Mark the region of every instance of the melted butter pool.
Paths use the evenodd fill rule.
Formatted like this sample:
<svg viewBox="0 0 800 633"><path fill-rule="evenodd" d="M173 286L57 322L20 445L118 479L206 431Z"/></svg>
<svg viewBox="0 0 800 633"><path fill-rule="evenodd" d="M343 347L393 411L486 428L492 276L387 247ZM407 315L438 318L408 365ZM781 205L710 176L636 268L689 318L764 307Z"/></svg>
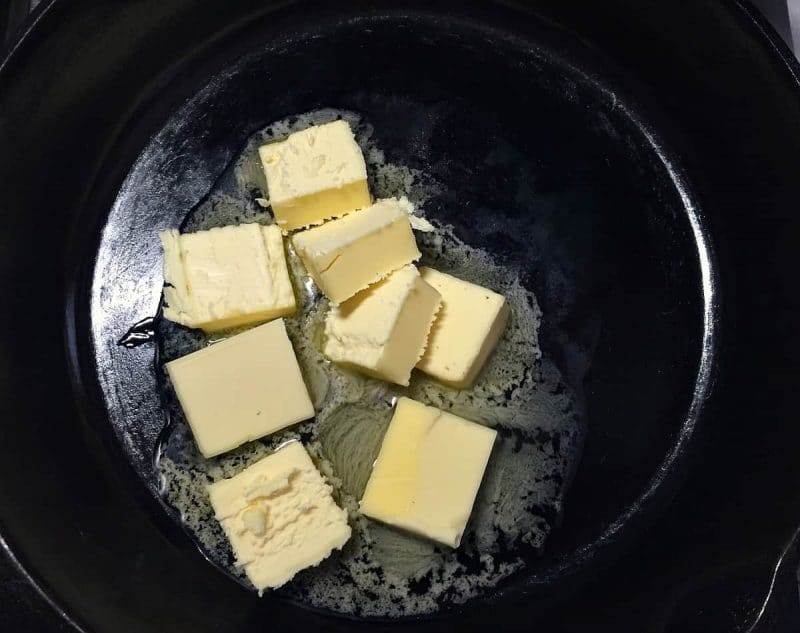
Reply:
<svg viewBox="0 0 800 633"><path fill-rule="evenodd" d="M454 391L415 371L408 389L346 371L328 362L321 353L323 322L328 305L309 280L297 255L288 247L289 268L301 309L285 321L316 409L316 418L217 458L204 459L197 450L184 417L168 385L164 395L169 416L156 458L164 499L210 560L247 585L243 573L234 566L228 543L213 516L206 492L207 484L234 475L290 439L301 439L334 487L338 502L348 509L354 535L341 552L336 552L318 567L303 571L277 593L306 605L349 615L395 617L430 613L480 596L522 569L560 519L564 493L580 453L583 414L552 362L542 355L538 342L541 313L534 295L521 284L520 273L485 251L458 240L450 227L430 218L437 230L432 233L417 233L423 263L505 294L511 309L509 326L472 390ZM393 400L403 394L497 429L499 435L460 548L455 551L374 522L358 514L358 504L390 419ZM372 140L372 127L354 112L324 109L278 122L253 135L237 161L224 173L206 199L189 214L181 230L192 231L241 222L271 223L271 215L258 201L266 184L255 152L259 145L305 127L342 117L350 122L367 159L371 191L376 198L406 194L424 215L425 204L442 186L420 171L389 163ZM161 319L157 330L160 364L218 340Z"/></svg>

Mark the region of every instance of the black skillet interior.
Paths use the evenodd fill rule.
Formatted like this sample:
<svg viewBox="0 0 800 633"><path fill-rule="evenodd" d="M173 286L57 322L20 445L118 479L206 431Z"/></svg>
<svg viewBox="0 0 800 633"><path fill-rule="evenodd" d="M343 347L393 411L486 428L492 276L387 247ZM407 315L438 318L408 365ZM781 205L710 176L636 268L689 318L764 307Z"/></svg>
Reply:
<svg viewBox="0 0 800 633"><path fill-rule="evenodd" d="M210 568L147 492L152 445L160 427L151 346L127 350L115 343L133 322L155 312L160 285L155 231L178 223L208 189L249 133L275 118L331 105L361 111L385 137L385 148L399 160L432 170L449 188L426 209L453 224L460 236L526 268L525 283L538 295L544 314L543 347L575 390L587 392L588 430L582 461L566 499L566 515L538 561L486 600L501 605L509 618L564 598L573 581L588 575L658 515L684 473L696 419L692 404L704 396L716 314L700 209L707 214L717 209L712 175L695 172L709 150L701 139L690 142L680 108L662 96L629 57L611 59L617 48L601 37L602 49L585 40L593 28L586 15L540 5L545 18L509 9L338 11L297 7L251 14L244 4L220 16L176 1L173 14L154 14L150 42L115 43L126 18L97 13L93 19L110 24L95 45L120 64L158 42L186 56L145 87L141 59L129 69L137 81L136 104L100 154L87 148L94 132L63 130L56 151L77 151L83 169L64 182L66 172L50 170L61 194L83 195L71 218L67 333L79 410L90 423L86 435L46 434L24 471L35 484L59 489L58 514L69 519L40 532L41 507L10 497L32 527L23 535L19 518L4 521L26 559L70 607L98 628L115 621L115 630L250 628L266 618L309 625L323 617L271 599L259 600ZM486 602L478 601L462 612L411 624L436 629L484 621ZM56 419L46 408L55 398L33 402L37 420L72 419L74 406L63 406ZM123 120L99 104L88 119L104 130ZM61 270L56 255L36 261L40 275ZM87 92L105 76L93 66L81 80ZM29 367L24 372L46 383L54 370ZM190 45L199 26L218 35ZM595 27L608 38L614 27L601 21ZM354 626L353 622L325 619L325 626ZM26 324L15 319L5 331L22 331ZM649 18L631 11L628 15L647 26ZM80 571L66 562L86 556ZM21 353L19 338L3 343ZM51 307L43 295L30 304ZM24 99L8 104L22 113Z"/></svg>
<svg viewBox="0 0 800 633"><path fill-rule="evenodd" d="M318 17L312 31L286 29L275 40L254 25L245 37L253 52L218 71L190 102L173 114L141 154L115 200L99 246L90 299L96 365L111 424L124 453L147 486L155 492L160 482L153 472L153 456L165 420L153 372L154 345L126 349L116 343L131 325L157 312L162 279L157 231L179 224L203 198L252 132L271 121L328 106L358 112L374 129L374 138L391 162L418 168L443 187L424 207L430 218L451 224L458 239L487 250L521 274L523 283L537 295L544 317L540 334L546 364L553 361L566 383L544 387L587 395L589 435L583 465L566 500L567 510L543 556L487 599L520 592L549 593L596 554L605 541L614 542L658 488L671 486L697 418L695 408L703 397L711 359L711 282L700 277L709 257L702 243L697 212L673 158L634 110L628 95L635 90L566 36L552 42L542 30L517 38L514 33L467 19L441 20L425 13L349 19ZM578 403L573 423L546 436L533 459L555 451L571 462L578 459L579 430L588 420ZM559 498L534 497L541 522L557 523ZM556 470L542 474L566 487L568 475ZM78 346L90 349L89 331L81 331ZM410 40L400 63L393 51Z"/></svg>

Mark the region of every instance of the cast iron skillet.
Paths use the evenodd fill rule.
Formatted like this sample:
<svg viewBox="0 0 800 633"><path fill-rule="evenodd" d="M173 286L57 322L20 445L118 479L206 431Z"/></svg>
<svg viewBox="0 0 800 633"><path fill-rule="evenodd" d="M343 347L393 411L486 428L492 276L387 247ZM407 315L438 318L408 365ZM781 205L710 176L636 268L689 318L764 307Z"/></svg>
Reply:
<svg viewBox="0 0 800 633"><path fill-rule="evenodd" d="M2 444L0 503L4 539L37 584L77 625L92 630L245 630L285 626L443 630L494 625L527 627L548 608L568 615L593 592L641 591L635 579L656 575L651 587L675 585L712 560L723 542L731 553L738 543L776 557L799 516L786 491L798 482L798 467L787 459L794 438L787 389L796 373L797 334L791 329L790 258L798 230L791 206L797 200L800 115L795 67L764 26L736 3L576 2L434 5L357 3L339 7L300 3L205 3L171 0L157 3L52 3L0 70L0 207L3 213ZM443 105L432 136L438 164L447 165L448 152L474 167L457 189L486 204L468 213L447 196L432 210L454 223L464 238L530 265L526 281L542 302L544 346L576 390L585 390L589 423L583 457L567 497L565 517L537 562L491 595L435 617L391 623L345 621L269 598L260 601L209 566L151 495L141 447L148 447L154 379L151 347L125 350L114 343L136 319L153 313L158 299L157 265L146 239L161 225L176 223L204 193L249 132L272 119L326 105L361 107L414 134L404 112ZM514 145L527 171L487 167L488 146L498 140ZM626 553L660 516L641 549L620 564L636 571L591 585L599 569ZM528 196L508 195L508 187L529 179ZM671 510L666 506L688 475L689 484ZM478 227L485 216L496 231Z"/></svg>

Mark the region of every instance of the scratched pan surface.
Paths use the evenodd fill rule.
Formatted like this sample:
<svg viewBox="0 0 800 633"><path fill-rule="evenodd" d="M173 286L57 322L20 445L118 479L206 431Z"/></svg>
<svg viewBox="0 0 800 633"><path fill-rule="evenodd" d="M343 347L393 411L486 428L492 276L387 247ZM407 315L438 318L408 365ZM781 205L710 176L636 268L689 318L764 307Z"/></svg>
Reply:
<svg viewBox="0 0 800 633"><path fill-rule="evenodd" d="M44 383L70 375L77 402L49 414L50 423L76 430L47 433L28 453L32 482L56 475L77 518L67 519L61 506L41 543L66 543L72 534L83 544L59 549L46 581L58 601L100 630L146 630L163 626L170 630L256 630L270 617L272 625L446 630L483 625L489 613L502 613L508 624L569 599L569 592L624 550L663 512L690 464L705 401L718 366L719 272L710 245L708 211L720 203L697 165L703 151L689 140L680 110L664 106L644 76L605 39L608 54L584 37L594 28L569 11L542 5L544 16L497 8L357 10L253 10L235 3L216 17L197 6L176 2L171 12L136 15L151 28L152 43L115 41L120 18L100 12L93 19L109 28L97 45L114 59L97 56L78 81L90 92L105 63L122 70L138 51L162 44L175 63L150 81L132 69L139 92L121 107L129 113L102 150L80 159L86 170L65 183L57 162L48 171L64 199L83 193L61 238L69 244L67 297L69 368L57 360L32 372ZM537 343L577 403L575 441L564 447L564 477L552 495L565 508L560 516L544 512L548 535L541 552L525 551L523 568L469 601L417 619L352 621L292 598L258 597L206 560L160 495L155 453L166 422L156 356L165 343L149 339L147 322L138 329L143 343L130 348L118 343L132 325L157 314L162 285L157 230L181 224L221 181L251 135L277 119L329 107L357 114L375 128L376 141L391 162L417 170L441 184L423 205L429 219L450 225L457 238L490 254L493 261L515 270L525 289L535 295L543 314ZM22 506L32 527L24 536L19 518L7 521L26 561L40 575L51 546L25 547L38 539L42 509L31 500ZM94 133L88 128L79 137L64 129L57 149L81 156ZM115 113L77 100L72 107L91 109L96 128L108 129ZM60 399L39 396L34 407L37 421ZM58 275L61 266L45 256L37 271ZM83 548L86 567L66 565ZM194 27L206 33L203 45L194 41ZM169 328L156 320L155 330L165 337ZM72 423L76 411L89 425Z"/></svg>

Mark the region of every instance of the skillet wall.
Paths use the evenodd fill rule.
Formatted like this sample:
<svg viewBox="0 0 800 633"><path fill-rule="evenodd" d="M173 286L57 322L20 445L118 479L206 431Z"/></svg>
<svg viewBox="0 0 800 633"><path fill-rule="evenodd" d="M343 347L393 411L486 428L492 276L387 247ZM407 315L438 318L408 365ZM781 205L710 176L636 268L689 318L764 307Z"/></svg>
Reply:
<svg viewBox="0 0 800 633"><path fill-rule="evenodd" d="M67 375L61 340L62 304L53 297L64 297L65 244L93 231L95 218L81 216L79 196L93 174L88 159L98 155L145 85L189 47L232 17L222 12L243 10L239 4L216 8L167 3L95 8L79 3L62 16L58 34L50 36L49 47L4 70L0 104L2 115L2 214L13 230L2 232L3 285L12 289L2 323L4 331L21 334L3 342L2 362L25 356L39 361L2 367L6 387L1 419L26 422L2 425L4 458L0 486L3 526L11 542L82 619L98 627L113 621L117 630L181 629L212 630L220 623L243 627L252 616L243 606L247 596L202 573L203 565L188 558L147 525L138 505L115 485L117 465L108 464L93 434L78 431L69 386L49 377L55 374ZM797 184L782 159L794 158L800 136L797 97L780 81L768 81L778 64L748 38L725 39L738 28L727 12L708 3L672 10L670 21L659 23L659 7L649 6L616 13L608 2L602 9L616 18L607 21L576 2L557 8L539 5L605 48L647 87L683 132L677 142L695 164L696 186L717 230L715 237L727 283L728 326L739 325L727 338L729 353L753 357L780 341L787 372L772 381L777 387L792 374L792 340L779 319L756 340L750 339L745 320L765 313L749 309L753 300L772 310L755 282L766 278L769 291L781 291L784 273L778 266L796 227L781 227L783 214ZM739 389L737 411L744 413L757 402L761 412L775 412L775 422L760 425L765 437L780 439L781 391L760 402L762 391ZM24 234L36 235L41 246L64 257L37 258L36 249L15 247L8 239ZM707 29L711 24L719 39L688 39L694 46L669 47L668 42L687 41L686 29ZM753 384L752 375L733 368L720 385ZM735 266L748 248L767 273L756 279L754 266ZM134 592L122 592L131 583L107 584L112 569L132 579ZM763 260L760 241L750 239L753 232L771 241L771 260ZM748 99L737 99L743 82L756 88ZM25 115L31 126L23 130L7 125ZM732 53L745 46L748 53L731 62ZM759 208L760 222L750 224L752 208ZM174 595L152 590L166 585L177 591ZM117 184L123 173L103 176ZM775 520L788 526L790 512ZM203 600L208 595L219 595L219 602ZM673 40L668 35L672 23L677 24ZM787 467L783 483L794 474ZM146 120L132 123L147 128Z"/></svg>

